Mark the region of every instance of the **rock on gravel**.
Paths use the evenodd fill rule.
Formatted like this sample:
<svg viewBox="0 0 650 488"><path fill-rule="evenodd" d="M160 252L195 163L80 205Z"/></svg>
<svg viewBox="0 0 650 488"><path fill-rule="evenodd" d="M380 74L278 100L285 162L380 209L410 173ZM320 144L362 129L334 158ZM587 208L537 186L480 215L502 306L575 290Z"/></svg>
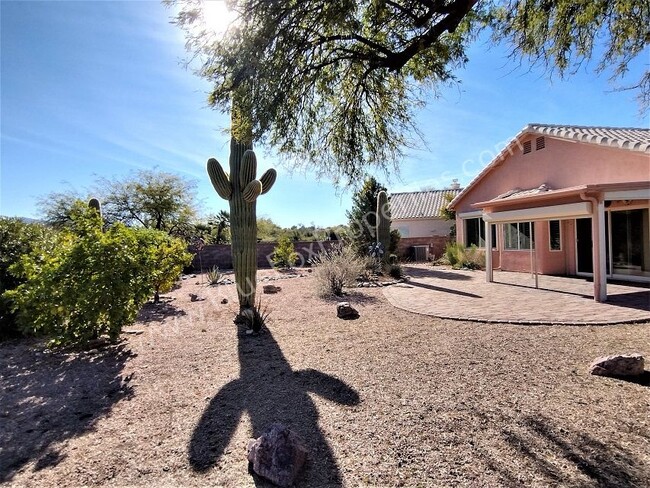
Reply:
<svg viewBox="0 0 650 488"><path fill-rule="evenodd" d="M628 355L616 355L597 358L592 363L589 370L591 375L595 375L617 377L640 376L644 373L644 357L639 354L632 354Z"/></svg>
<svg viewBox="0 0 650 488"><path fill-rule="evenodd" d="M307 450L298 435L280 423L271 424L270 429L257 439L250 439L248 446L248 459L255 473L269 480L278 486L285 487L292 485L306 459Z"/></svg>

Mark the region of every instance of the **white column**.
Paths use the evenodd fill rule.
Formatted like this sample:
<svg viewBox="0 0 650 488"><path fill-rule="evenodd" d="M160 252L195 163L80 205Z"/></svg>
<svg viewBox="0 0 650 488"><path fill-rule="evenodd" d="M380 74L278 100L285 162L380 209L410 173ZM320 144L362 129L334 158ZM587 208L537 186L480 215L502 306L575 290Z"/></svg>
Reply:
<svg viewBox="0 0 650 488"><path fill-rule="evenodd" d="M606 265L606 249L605 220L604 201L599 198L597 204L592 204L592 250L593 254L592 258L593 266L594 292L594 300L598 302L603 302L607 300Z"/></svg>
<svg viewBox="0 0 650 488"><path fill-rule="evenodd" d="M485 243L486 251L485 249L486 265L486 282L493 282L492 247L492 236L490 224L489 222L485 222Z"/></svg>

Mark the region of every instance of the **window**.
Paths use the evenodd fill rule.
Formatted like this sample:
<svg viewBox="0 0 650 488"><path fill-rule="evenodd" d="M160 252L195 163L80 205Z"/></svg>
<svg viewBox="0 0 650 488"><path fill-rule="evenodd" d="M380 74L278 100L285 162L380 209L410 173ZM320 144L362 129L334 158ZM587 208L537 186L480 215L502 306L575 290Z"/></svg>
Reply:
<svg viewBox="0 0 650 488"><path fill-rule="evenodd" d="M473 218L469 219L465 219L465 245L468 247L472 245L475 245L480 248L485 248L485 221L481 218ZM497 240L496 226L492 224L491 226L492 246L493 250L497 248Z"/></svg>
<svg viewBox="0 0 650 488"><path fill-rule="evenodd" d="M518 223L513 223L505 224L505 249L510 250L529 250L533 246L534 232L534 228L531 222L522 222Z"/></svg>
<svg viewBox="0 0 650 488"><path fill-rule="evenodd" d="M561 243L561 225L559 220L553 220L549 222L549 249L552 251L561 251L562 248Z"/></svg>

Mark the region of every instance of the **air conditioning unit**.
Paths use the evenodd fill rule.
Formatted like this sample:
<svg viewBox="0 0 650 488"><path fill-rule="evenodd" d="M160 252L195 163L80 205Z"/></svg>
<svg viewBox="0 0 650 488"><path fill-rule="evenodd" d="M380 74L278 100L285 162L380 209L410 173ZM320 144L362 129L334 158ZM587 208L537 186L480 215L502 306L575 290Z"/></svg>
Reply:
<svg viewBox="0 0 650 488"><path fill-rule="evenodd" d="M429 257L429 247L428 245L424 245L422 246L413 246L413 251L414 261L419 262L428 261Z"/></svg>

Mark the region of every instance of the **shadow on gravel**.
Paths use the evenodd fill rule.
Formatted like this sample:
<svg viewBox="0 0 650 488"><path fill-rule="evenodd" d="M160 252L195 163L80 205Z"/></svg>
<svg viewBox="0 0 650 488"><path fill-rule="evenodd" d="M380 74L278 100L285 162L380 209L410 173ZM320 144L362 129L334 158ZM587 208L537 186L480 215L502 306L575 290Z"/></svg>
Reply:
<svg viewBox="0 0 650 488"><path fill-rule="evenodd" d="M307 486L340 486L342 482L339 468L329 445L318 423L318 412L308 393L314 393L339 404L350 406L358 404L360 400L357 392L341 380L316 370L293 371L270 331L265 328L259 336L247 336L241 327L238 332L238 349L240 364L240 377L224 386L209 403L195 428L188 447L189 462L195 471L205 471L216 465L229 443L243 413L247 412L251 420L254 438L259 437L273 422L280 422L298 433L309 450L307 467L300 476L298 483ZM258 485L267 486L265 481L255 476L254 480ZM245 463L244 453L238 453L241 458Z"/></svg>
<svg viewBox="0 0 650 488"><path fill-rule="evenodd" d="M179 317L187 315L185 311L177 307L168 298L162 297L159 303L155 304L151 302L146 303L141 309L138 315L138 321L143 323L162 322L166 319L172 317Z"/></svg>
<svg viewBox="0 0 650 488"><path fill-rule="evenodd" d="M0 398L0 483L10 481L16 473L35 460L35 471L56 465L65 458L65 452L56 447L61 442L85 433L119 401L133 395L128 380L120 374L127 360L134 356L124 345L113 346L91 353L70 353L46 352L34 342L24 340L0 345L0 383L2 394Z"/></svg>
<svg viewBox="0 0 650 488"><path fill-rule="evenodd" d="M561 424L541 414L511 418L504 416L496 421L503 426L499 436L508 448L509 453L506 458L504 451L496 451L497 457L485 450L477 450L477 458L500 476L506 484L521 486L520 472L525 472L534 475L537 482L551 486L633 487L647 486L647 472L640 458L617 443L616 439L598 439L586 434L572 426ZM491 423L496 419L485 416Z"/></svg>

